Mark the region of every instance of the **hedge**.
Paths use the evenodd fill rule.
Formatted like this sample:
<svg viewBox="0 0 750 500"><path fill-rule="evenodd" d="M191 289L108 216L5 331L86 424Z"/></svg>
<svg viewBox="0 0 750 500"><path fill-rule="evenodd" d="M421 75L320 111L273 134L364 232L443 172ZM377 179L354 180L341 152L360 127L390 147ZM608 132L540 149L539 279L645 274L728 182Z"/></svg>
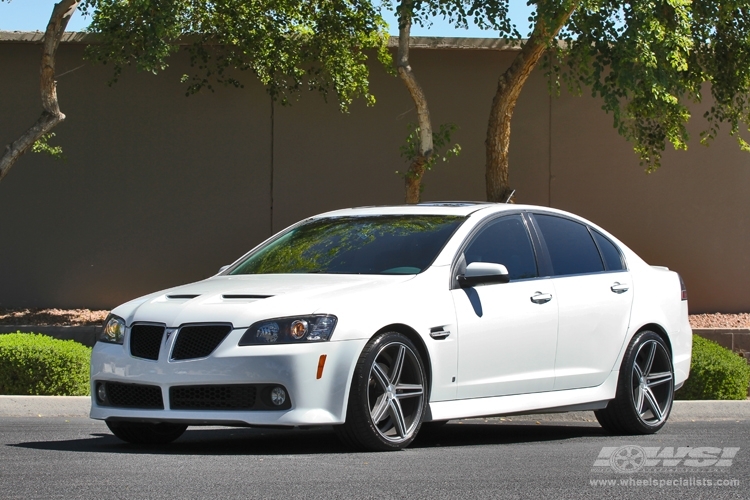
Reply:
<svg viewBox="0 0 750 500"><path fill-rule="evenodd" d="M693 345L692 358L689 378L681 389L676 392L675 398L686 400L743 400L747 398L750 381L750 367L744 358L714 342L693 334Z"/></svg>
<svg viewBox="0 0 750 500"><path fill-rule="evenodd" d="M20 333L0 335L0 394L9 395L89 395L89 364L92 349L72 340L61 340L39 334L32 334Z"/></svg>

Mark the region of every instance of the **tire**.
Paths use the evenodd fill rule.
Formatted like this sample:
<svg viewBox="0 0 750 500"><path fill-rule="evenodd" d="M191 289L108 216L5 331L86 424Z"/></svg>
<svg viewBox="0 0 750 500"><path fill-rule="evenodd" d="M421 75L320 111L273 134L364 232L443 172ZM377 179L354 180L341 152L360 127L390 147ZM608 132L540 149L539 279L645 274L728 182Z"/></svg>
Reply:
<svg viewBox="0 0 750 500"><path fill-rule="evenodd" d="M423 362L416 347L406 336L396 332L388 332L376 336L365 346L356 365L349 396L345 424L336 427L336 431L342 441L353 448L374 451L394 451L403 449L411 443L418 433L427 403L426 375Z"/></svg>
<svg viewBox="0 0 750 500"><path fill-rule="evenodd" d="M180 437L187 430L187 425L164 423L152 423L111 421L106 421L106 425L115 436L124 441L133 444L168 444Z"/></svg>
<svg viewBox="0 0 750 500"><path fill-rule="evenodd" d="M664 426L671 410L674 394L674 379L673 364L668 346L660 336L651 331L643 331L635 335L626 350L620 370L615 400L610 401L605 409L595 411L596 418L605 430L615 434L653 434Z"/></svg>

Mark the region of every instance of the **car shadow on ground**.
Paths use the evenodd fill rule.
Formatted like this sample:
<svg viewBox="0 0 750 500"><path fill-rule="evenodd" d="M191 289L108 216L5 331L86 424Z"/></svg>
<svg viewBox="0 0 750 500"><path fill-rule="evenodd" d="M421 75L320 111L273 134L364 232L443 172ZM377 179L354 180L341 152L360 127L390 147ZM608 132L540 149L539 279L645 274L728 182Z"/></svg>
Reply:
<svg viewBox="0 0 750 500"><path fill-rule="evenodd" d="M332 429L328 427L289 430L250 428L211 428L191 427L176 441L167 445L133 445L125 443L108 433L94 433L87 438L57 441L40 441L9 444L10 446L41 450L98 453L172 455L279 455L340 454L354 452L340 443ZM511 444L526 442L558 441L586 437L603 437L607 435L601 427L588 423L573 424L569 423L518 424L504 423L500 424L477 422L451 422L434 429L425 429L411 445L409 449L422 449L438 447L454 447Z"/></svg>

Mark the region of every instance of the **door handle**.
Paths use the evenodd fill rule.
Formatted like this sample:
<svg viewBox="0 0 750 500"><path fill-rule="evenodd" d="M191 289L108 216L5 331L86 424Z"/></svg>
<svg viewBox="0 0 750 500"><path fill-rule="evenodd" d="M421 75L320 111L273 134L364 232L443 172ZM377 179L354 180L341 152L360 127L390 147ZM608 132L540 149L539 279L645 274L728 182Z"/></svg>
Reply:
<svg viewBox="0 0 750 500"><path fill-rule="evenodd" d="M618 282L615 282L611 287L611 291L618 294L621 294L629 290L629 285L625 284L622 284Z"/></svg>
<svg viewBox="0 0 750 500"><path fill-rule="evenodd" d="M531 301L538 304L543 304L549 302L552 298L552 294L547 293L535 292L536 293L532 296L530 298Z"/></svg>

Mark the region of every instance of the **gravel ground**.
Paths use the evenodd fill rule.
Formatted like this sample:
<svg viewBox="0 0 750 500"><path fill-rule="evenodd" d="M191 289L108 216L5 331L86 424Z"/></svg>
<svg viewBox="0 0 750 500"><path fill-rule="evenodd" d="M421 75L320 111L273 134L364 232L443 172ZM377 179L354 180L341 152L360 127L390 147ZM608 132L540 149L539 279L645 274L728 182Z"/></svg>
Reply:
<svg viewBox="0 0 750 500"><path fill-rule="evenodd" d="M103 322L109 311L101 310L77 309L64 310L62 309L8 309L0 308L0 325L34 325L41 326L45 325L58 326L82 326L99 325Z"/></svg>
<svg viewBox="0 0 750 500"><path fill-rule="evenodd" d="M79 326L100 325L106 317L109 311L103 310L75 309L66 310L60 309L6 309L0 308L0 325L28 325ZM750 313L728 314L715 313L707 314L690 315L689 319L692 328L750 328Z"/></svg>
<svg viewBox="0 0 750 500"><path fill-rule="evenodd" d="M750 313L732 314L724 314L716 313L714 314L708 314L690 315L689 319L692 328L750 328Z"/></svg>

